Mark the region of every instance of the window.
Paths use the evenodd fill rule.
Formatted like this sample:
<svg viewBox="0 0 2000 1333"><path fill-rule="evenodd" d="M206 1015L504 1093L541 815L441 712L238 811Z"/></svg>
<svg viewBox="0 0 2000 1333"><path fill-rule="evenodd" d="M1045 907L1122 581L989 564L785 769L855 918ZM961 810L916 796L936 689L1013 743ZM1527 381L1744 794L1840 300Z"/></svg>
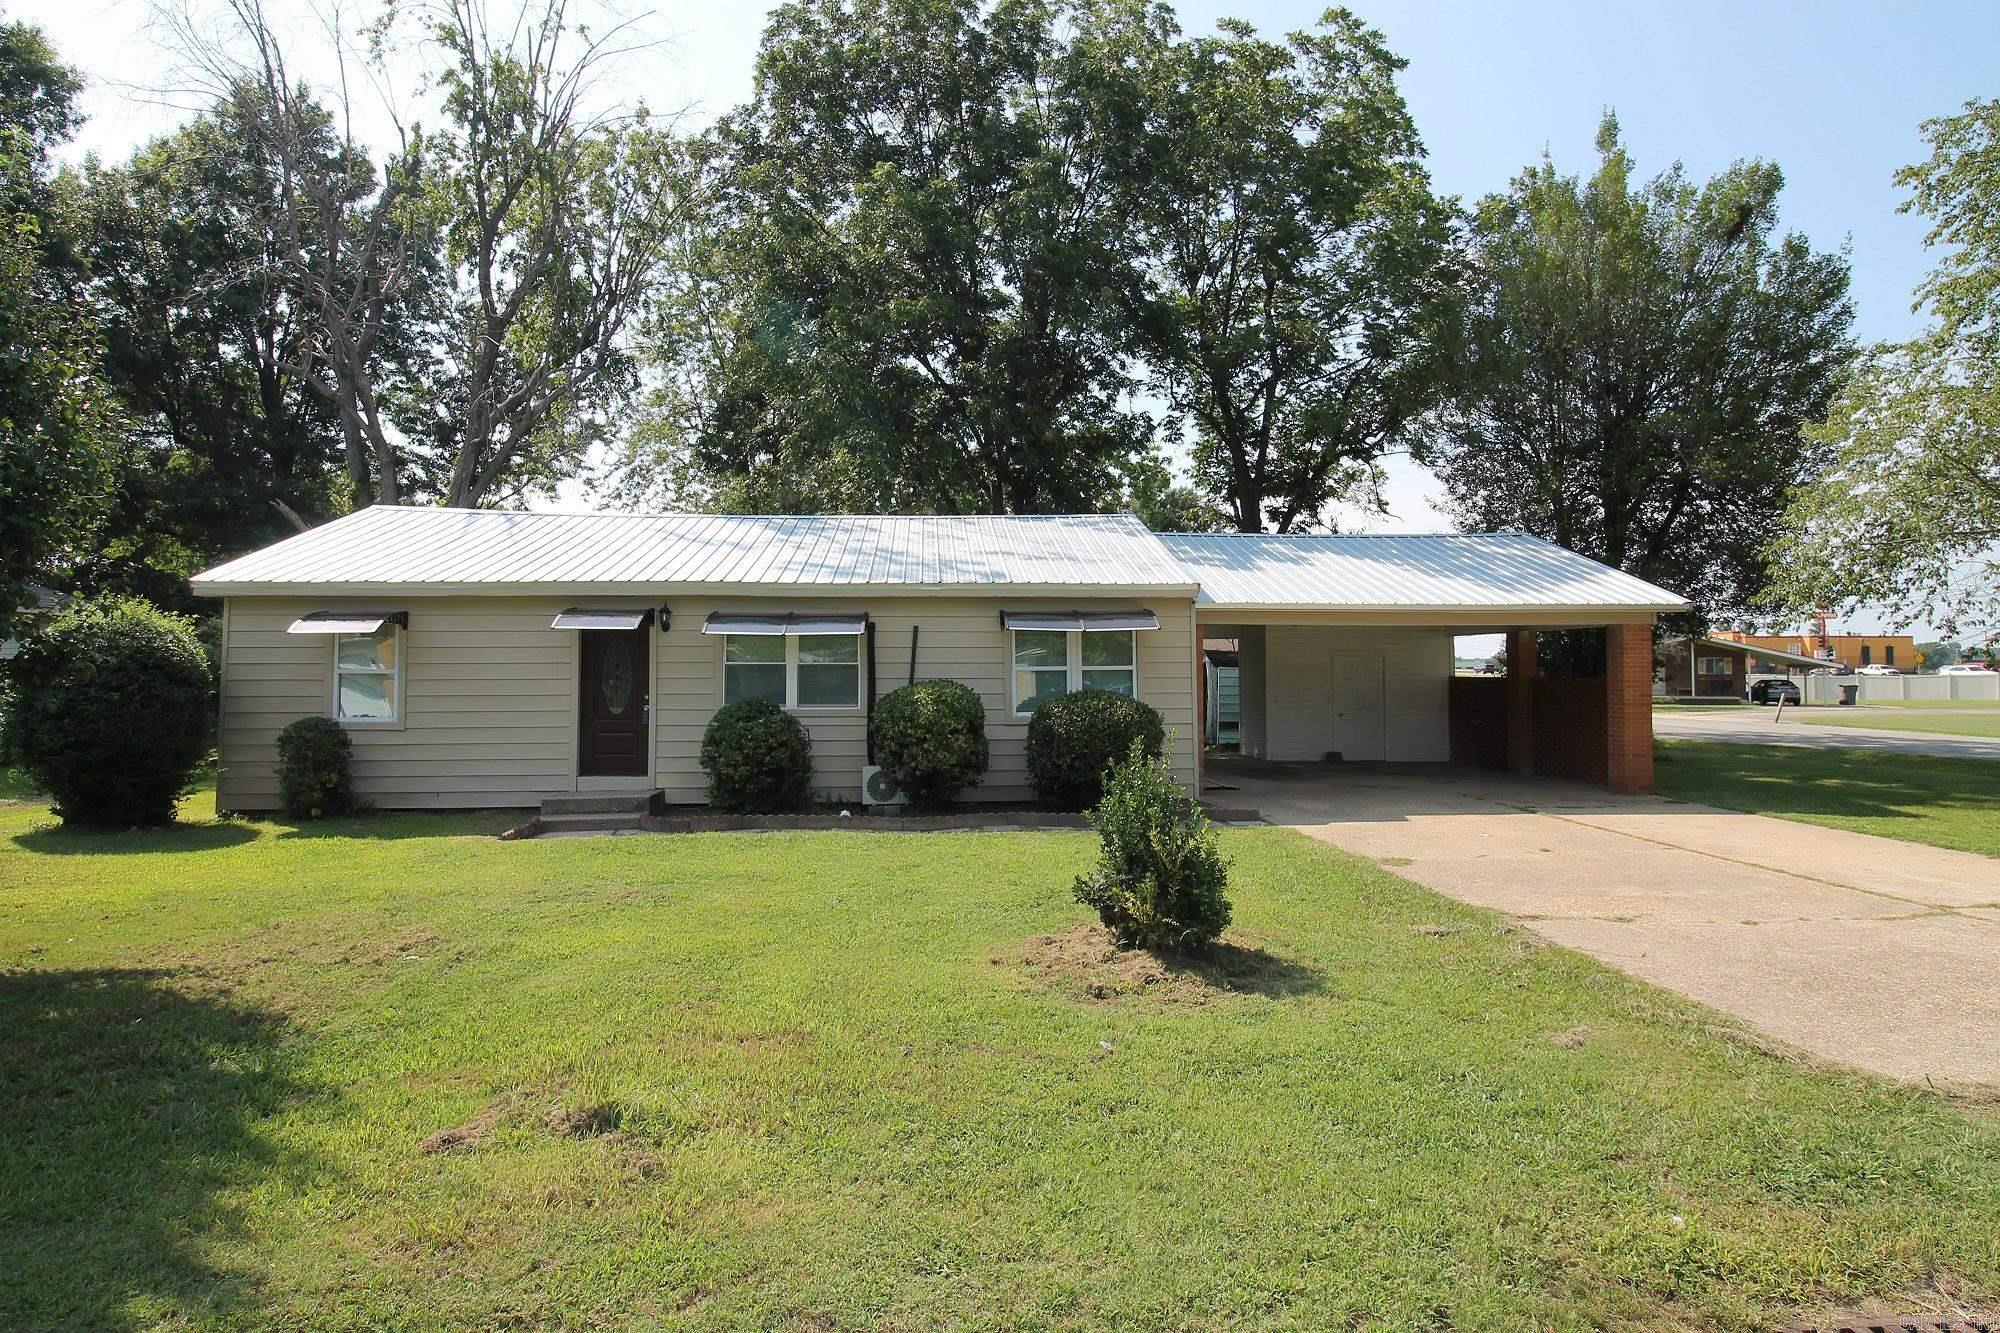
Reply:
<svg viewBox="0 0 2000 1333"><path fill-rule="evenodd" d="M724 637L724 703L750 698L764 698L787 708L857 708L861 702L860 636L852 634L806 635L768 634L729 634Z"/></svg>
<svg viewBox="0 0 2000 1333"><path fill-rule="evenodd" d="M1884 645L1884 664L1891 666L1895 665L1895 649L1893 645Z"/></svg>
<svg viewBox="0 0 2000 1333"><path fill-rule="evenodd" d="M384 623L370 633L334 635L335 671L334 716L343 722L392 723L399 718L400 684L400 627L393 623Z"/></svg>
<svg viewBox="0 0 2000 1333"><path fill-rule="evenodd" d="M1137 697L1135 632L1128 630L1082 632L1073 630L1018 629L1013 631L1014 713L1020 716L1031 715L1043 701L1080 689L1100 689Z"/></svg>
<svg viewBox="0 0 2000 1333"><path fill-rule="evenodd" d="M1705 675L1731 675L1731 667L1728 659L1724 657L1702 657L1699 661L1699 673Z"/></svg>
<svg viewBox="0 0 2000 1333"><path fill-rule="evenodd" d="M1861 665L1866 666L1871 664L1871 647L1868 645L1862 645L1860 652Z"/></svg>

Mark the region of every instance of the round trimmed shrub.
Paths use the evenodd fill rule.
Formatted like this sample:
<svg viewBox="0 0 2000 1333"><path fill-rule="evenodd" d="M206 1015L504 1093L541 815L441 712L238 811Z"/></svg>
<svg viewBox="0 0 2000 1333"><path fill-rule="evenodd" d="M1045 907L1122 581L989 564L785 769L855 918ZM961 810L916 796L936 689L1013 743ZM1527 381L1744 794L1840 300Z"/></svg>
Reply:
<svg viewBox="0 0 2000 1333"><path fill-rule="evenodd" d="M1078 901L1096 910L1121 946L1190 953L1206 952L1231 921L1231 907L1226 896L1227 866L1206 816L1179 786L1164 759L1146 755L1137 741L1107 776L1103 799L1091 812L1091 821L1100 838L1100 857L1093 872L1078 879L1073 890Z"/></svg>
<svg viewBox="0 0 2000 1333"><path fill-rule="evenodd" d="M4 749L53 800L55 811L65 822L119 828L168 822L209 750L213 675L192 621L136 599L106 598L65 607L25 641L7 667L10 699L5 715Z"/></svg>
<svg viewBox="0 0 2000 1333"><path fill-rule="evenodd" d="M809 735L797 719L773 702L763 699L748 699L725 705L714 714L704 733L699 760L709 779L709 800L716 809L736 813L778 813L798 811L809 806L812 765Z"/></svg>
<svg viewBox="0 0 2000 1333"><path fill-rule="evenodd" d="M1143 702L1114 692L1089 689L1044 701L1032 715L1026 739L1026 761L1032 783L1042 801L1058 810L1079 811L1095 806L1102 797L1105 773L1113 764L1125 758L1136 741L1147 757L1158 757L1163 751L1166 728L1159 712Z"/></svg>
<svg viewBox="0 0 2000 1333"><path fill-rule="evenodd" d="M877 763L892 775L917 809L930 812L949 806L963 790L978 783L988 767L990 751L985 732L985 706L977 692L959 681L935 679L916 682L892 691L877 703L871 734Z"/></svg>
<svg viewBox="0 0 2000 1333"><path fill-rule="evenodd" d="M296 819L322 818L350 813L355 806L351 766L352 743L345 729L331 718L323 716L302 717L282 728L276 739L280 796L287 814Z"/></svg>

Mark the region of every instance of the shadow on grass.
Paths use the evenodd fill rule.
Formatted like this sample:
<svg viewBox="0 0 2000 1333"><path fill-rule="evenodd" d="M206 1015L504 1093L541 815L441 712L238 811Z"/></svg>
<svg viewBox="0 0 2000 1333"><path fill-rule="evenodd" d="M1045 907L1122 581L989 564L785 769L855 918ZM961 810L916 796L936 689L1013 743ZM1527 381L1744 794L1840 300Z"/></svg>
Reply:
<svg viewBox="0 0 2000 1333"><path fill-rule="evenodd" d="M248 1309L258 1297L253 1277L205 1262L200 1249L240 1226L219 1196L247 1181L282 1172L306 1187L309 1164L273 1148L258 1130L261 1122L307 1091L289 1071L283 1019L163 971L110 969L0 974L0 1223L0 1325L7 1327L121 1327L202 1322Z"/></svg>
<svg viewBox="0 0 2000 1333"><path fill-rule="evenodd" d="M329 819L285 823L276 836L280 841L334 839L393 840L458 836L493 836L527 821L534 814L533 810L475 809L439 811L372 811Z"/></svg>
<svg viewBox="0 0 2000 1333"><path fill-rule="evenodd" d="M1325 988L1320 970L1257 947L1242 946L1224 940L1209 947L1204 953L1193 955L1147 952L1148 957L1171 976L1185 976L1217 989L1280 998L1316 994Z"/></svg>
<svg viewBox="0 0 2000 1333"><path fill-rule="evenodd" d="M1921 755L1902 755L1871 750L1744 745L1699 741L1668 742L1659 747L1656 780L1661 795L1776 813L1891 819L1916 817L1927 810L1991 811L2000 801L2000 762Z"/></svg>
<svg viewBox="0 0 2000 1333"><path fill-rule="evenodd" d="M228 821L191 823L175 823L130 830L113 830L58 824L37 827L16 835L12 841L21 849L45 855L115 855L201 852L240 845L257 839L256 829Z"/></svg>
<svg viewBox="0 0 2000 1333"><path fill-rule="evenodd" d="M1199 955L1120 947L1106 928L1091 921L1057 934L1040 935L1024 942L1018 961L1043 982L1090 1000L1108 1000L1140 995L1172 1002L1202 1002L1229 995L1254 995L1281 999L1316 994L1325 988L1320 970L1261 948L1221 940Z"/></svg>

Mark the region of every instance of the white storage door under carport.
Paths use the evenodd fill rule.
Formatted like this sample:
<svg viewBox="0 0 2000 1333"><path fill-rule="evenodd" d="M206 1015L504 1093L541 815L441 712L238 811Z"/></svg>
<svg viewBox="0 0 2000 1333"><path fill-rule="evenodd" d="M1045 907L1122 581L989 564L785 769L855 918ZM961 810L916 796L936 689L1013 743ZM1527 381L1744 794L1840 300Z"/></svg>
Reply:
<svg viewBox="0 0 2000 1333"><path fill-rule="evenodd" d="M1454 639L1448 628L1416 627L1266 625L1259 636L1245 635L1245 688L1250 690L1261 675L1266 702L1261 757L1277 761L1320 760L1335 752L1352 761L1441 762L1449 760L1449 687ZM1261 647L1261 662L1252 664L1249 657ZM1255 710L1245 703L1246 727Z"/></svg>

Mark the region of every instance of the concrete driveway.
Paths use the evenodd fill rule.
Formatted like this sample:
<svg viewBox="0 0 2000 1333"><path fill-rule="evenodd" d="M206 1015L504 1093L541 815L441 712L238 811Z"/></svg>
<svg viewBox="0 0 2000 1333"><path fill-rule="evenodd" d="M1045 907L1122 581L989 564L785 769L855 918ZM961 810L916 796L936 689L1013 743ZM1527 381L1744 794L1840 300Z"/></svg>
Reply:
<svg viewBox="0 0 2000 1333"><path fill-rule="evenodd" d="M1836 747L2000 761L2000 739L1942 735L1877 728L1815 725L1812 718L1819 709L1795 710L1787 706L1780 722L1773 707L1745 705L1739 707L1663 708L1654 710L1655 735L1666 738L1826 748Z"/></svg>
<svg viewBox="0 0 2000 1333"><path fill-rule="evenodd" d="M1208 778L1239 789L1208 793L1217 806L1255 807L1269 820L1381 862L1398 874L1465 902L1506 912L1542 936L1741 1018L1772 1037L1826 1058L1897 1078L1956 1084L2000 1083L2000 860L1662 799L1618 797L1577 785L1438 766L1297 766L1212 761Z"/></svg>

